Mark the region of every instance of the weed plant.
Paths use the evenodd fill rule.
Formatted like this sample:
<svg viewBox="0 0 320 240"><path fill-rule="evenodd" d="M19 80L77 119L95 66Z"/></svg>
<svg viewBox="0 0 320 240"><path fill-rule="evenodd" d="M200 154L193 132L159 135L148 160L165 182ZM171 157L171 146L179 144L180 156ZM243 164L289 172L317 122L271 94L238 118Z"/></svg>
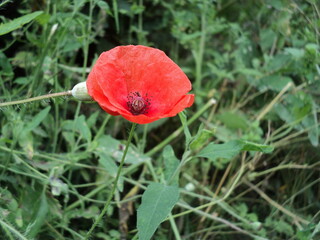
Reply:
<svg viewBox="0 0 320 240"><path fill-rule="evenodd" d="M154 234L152 239L229 240L242 239L299 240L320 239L319 137L320 61L319 53L320 9L318 0L264 0L254 1L214 0L114 0L40 1L32 0L16 1L5 0L0 3L0 102L4 102L69 90L76 84L85 80L99 54L116 46L133 44L151 46L161 49L181 67L193 83L193 92L196 96L195 104L178 117L160 120L146 125L137 125L115 195L105 216L91 235L89 239L137 239L137 210L147 186L171 182L180 192L179 200ZM0 238L6 240L20 239L59 240L83 239L102 209L111 190L130 127L125 119L108 115L94 103L78 102L68 96L14 106L0 108ZM163 211L152 195L145 194L156 214ZM140 232L153 233L147 226L138 227L140 239L149 239ZM182 160L183 164L178 175L173 174ZM161 202L170 198L171 194L162 197Z"/></svg>

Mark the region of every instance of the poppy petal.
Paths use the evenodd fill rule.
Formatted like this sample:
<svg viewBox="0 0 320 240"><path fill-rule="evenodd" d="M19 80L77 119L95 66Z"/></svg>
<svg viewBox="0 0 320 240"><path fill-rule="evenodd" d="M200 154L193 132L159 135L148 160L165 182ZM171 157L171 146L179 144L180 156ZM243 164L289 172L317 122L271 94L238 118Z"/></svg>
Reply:
<svg viewBox="0 0 320 240"><path fill-rule="evenodd" d="M93 68L89 75L86 82L89 95L92 96L93 99L98 102L101 107L108 113L115 116L115 115L119 115L119 113L117 113L117 108L116 108L112 105L111 104L108 99L104 94L97 81L96 78L95 70Z"/></svg>
<svg viewBox="0 0 320 240"><path fill-rule="evenodd" d="M191 84L189 80L182 70L162 51L153 48L142 46L130 46L117 47L109 51L104 53L100 56L99 67L103 77L99 79L100 84L104 86L103 89L105 95L110 97L110 99L114 99L123 106L126 107L126 96L131 92L138 92L142 95L148 94L151 103L148 116L154 116L166 112L178 102L180 98L191 90Z"/></svg>
<svg viewBox="0 0 320 240"><path fill-rule="evenodd" d="M147 115L139 115L135 116L133 115L129 115L121 114L123 117L129 121L140 124L145 124L150 123L154 121L158 120L163 117L154 117L154 118L146 116Z"/></svg>
<svg viewBox="0 0 320 240"><path fill-rule="evenodd" d="M130 121L142 124L152 122L164 117L173 116L187 107L191 106L194 100L194 95L187 95L192 86L189 80L182 70L162 51L151 47L129 45L117 47L101 54L93 68L92 73L89 75L87 84L89 93L99 104L104 110L113 115L121 115Z"/></svg>
<svg viewBox="0 0 320 240"><path fill-rule="evenodd" d="M185 108L189 107L193 104L194 100L194 94L187 94L189 95L185 95L174 107L169 113L165 114L165 117L172 117L176 115L180 112L184 110Z"/></svg>

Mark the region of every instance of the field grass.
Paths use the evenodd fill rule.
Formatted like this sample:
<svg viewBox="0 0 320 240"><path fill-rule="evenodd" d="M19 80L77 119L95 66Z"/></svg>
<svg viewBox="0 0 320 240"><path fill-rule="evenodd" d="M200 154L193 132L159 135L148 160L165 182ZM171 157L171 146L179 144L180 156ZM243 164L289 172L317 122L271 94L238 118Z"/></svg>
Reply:
<svg viewBox="0 0 320 240"><path fill-rule="evenodd" d="M144 45L161 49L182 68L192 82L196 103L178 116L136 127L114 196L110 196L116 175L129 135L131 123L120 116L107 115L95 102L81 102L66 96L0 108L0 239L44 240L101 239L149 239L153 233L152 226L158 228L151 239L230 240L262 239L279 240L320 240L320 150L319 146L320 62L319 52L320 24L320 7L317 0L253 0L245 1L225 0L135 0L19 1L9 0L0 2L0 103L71 90L74 85L85 80L99 54L120 45ZM89 237L87 233L103 208L109 196L113 197L109 208ZM171 212L170 207L160 205L168 199L173 200L177 193L178 197ZM163 222L159 225L156 219L163 212L165 216ZM150 221L145 225L141 224L142 214ZM157 188L169 194L158 195ZM144 210L147 205L156 212Z"/></svg>

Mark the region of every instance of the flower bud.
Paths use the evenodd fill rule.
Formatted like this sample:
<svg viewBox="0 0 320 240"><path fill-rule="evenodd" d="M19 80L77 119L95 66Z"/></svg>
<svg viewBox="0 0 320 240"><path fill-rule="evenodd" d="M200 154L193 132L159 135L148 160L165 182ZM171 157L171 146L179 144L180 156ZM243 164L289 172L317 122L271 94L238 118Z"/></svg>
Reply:
<svg viewBox="0 0 320 240"><path fill-rule="evenodd" d="M72 96L76 98L77 100L84 101L91 101L92 99L90 95L88 94L87 85L86 87L86 82L81 82L74 86L71 92L72 92Z"/></svg>

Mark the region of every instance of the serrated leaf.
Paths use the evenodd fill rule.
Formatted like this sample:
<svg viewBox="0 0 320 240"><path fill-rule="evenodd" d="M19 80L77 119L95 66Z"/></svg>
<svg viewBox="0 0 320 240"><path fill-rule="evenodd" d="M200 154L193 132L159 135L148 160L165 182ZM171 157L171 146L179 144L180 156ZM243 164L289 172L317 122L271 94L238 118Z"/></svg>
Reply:
<svg viewBox="0 0 320 240"><path fill-rule="evenodd" d="M156 230L160 224L169 214L174 206L177 202L179 198L179 188L175 186L169 186L159 183L151 183L148 187L144 193L142 197L142 203L138 209L137 218L137 225L139 240L150 240Z"/></svg>
<svg viewBox="0 0 320 240"><path fill-rule="evenodd" d="M6 34L19 28L33 20L37 17L41 15L44 12L42 11L37 11L32 13L31 13L15 19L10 21L10 22L2 24L0 24L0 36Z"/></svg>

